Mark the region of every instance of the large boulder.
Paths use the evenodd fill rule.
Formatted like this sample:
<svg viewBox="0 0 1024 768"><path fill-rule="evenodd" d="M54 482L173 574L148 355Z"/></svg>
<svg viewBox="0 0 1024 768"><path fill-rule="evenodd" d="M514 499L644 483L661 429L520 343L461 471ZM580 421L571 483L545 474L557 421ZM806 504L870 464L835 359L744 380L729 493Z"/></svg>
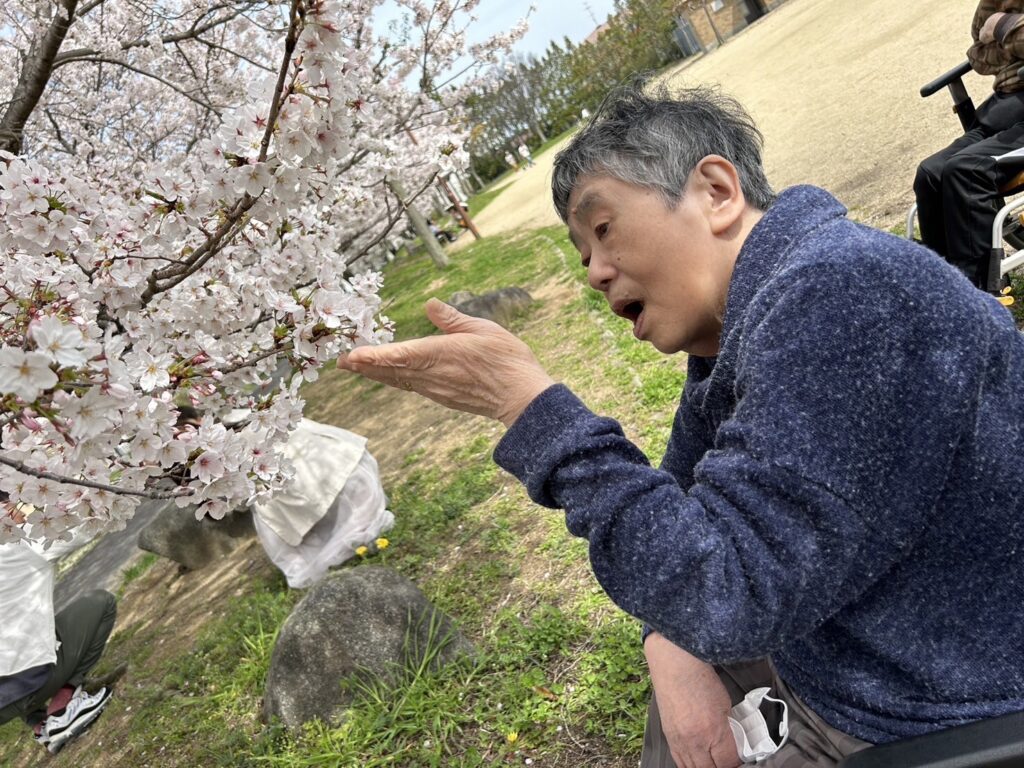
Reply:
<svg viewBox="0 0 1024 768"><path fill-rule="evenodd" d="M230 553L241 543L255 535L251 513L244 509L235 510L220 520L208 518L196 520L193 507L180 508L170 501L139 534L137 543L139 548L173 560L189 570L197 570Z"/></svg>
<svg viewBox="0 0 1024 768"><path fill-rule="evenodd" d="M512 320L526 311L534 301L529 293L520 287L507 287L478 296L465 290L453 294L449 303L464 314L491 320L508 329Z"/></svg>
<svg viewBox="0 0 1024 768"><path fill-rule="evenodd" d="M472 645L458 632L449 618L431 604L413 583L392 569L379 566L361 566L332 573L311 589L295 607L281 629L272 654L264 696L263 719L279 718L287 726L294 729L315 718L336 724L357 695L343 681L373 678L394 681L404 666L421 663L427 650L440 648L433 660L434 668L475 651Z"/></svg>

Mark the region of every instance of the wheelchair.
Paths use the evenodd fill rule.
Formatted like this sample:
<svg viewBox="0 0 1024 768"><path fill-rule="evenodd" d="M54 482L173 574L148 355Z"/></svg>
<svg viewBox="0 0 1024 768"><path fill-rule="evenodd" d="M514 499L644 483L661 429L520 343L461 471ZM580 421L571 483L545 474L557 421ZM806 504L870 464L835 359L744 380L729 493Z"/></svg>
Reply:
<svg viewBox="0 0 1024 768"><path fill-rule="evenodd" d="M991 232L991 245L982 288L999 296L1000 302L1008 306L1015 301L1009 294L1007 273L1024 263L1024 195L1010 200L996 213ZM963 76L972 71L970 63L966 61L919 89L921 96L926 98L947 87L953 101L953 109L965 131L974 123L975 106L963 83ZM1024 191L1024 146L996 158L997 164L1010 180L999 189L1000 196L1005 200ZM906 223L906 238L914 239L917 204L908 211ZM1018 73L1024 79L1024 66Z"/></svg>

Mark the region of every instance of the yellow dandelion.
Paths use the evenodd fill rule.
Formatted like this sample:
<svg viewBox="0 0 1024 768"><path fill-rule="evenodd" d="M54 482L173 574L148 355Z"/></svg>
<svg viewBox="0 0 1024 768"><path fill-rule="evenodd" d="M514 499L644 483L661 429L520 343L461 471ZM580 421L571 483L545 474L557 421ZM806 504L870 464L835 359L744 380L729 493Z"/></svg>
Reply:
<svg viewBox="0 0 1024 768"><path fill-rule="evenodd" d="M518 741L519 735L517 731L512 731L506 734L506 740L508 744L513 745Z"/></svg>
<svg viewBox="0 0 1024 768"><path fill-rule="evenodd" d="M367 556L369 549L365 546L359 546L355 551L358 556L363 557Z"/></svg>
<svg viewBox="0 0 1024 768"><path fill-rule="evenodd" d="M387 548L391 542L386 538L382 537L376 539L375 543L378 550L383 550Z"/></svg>

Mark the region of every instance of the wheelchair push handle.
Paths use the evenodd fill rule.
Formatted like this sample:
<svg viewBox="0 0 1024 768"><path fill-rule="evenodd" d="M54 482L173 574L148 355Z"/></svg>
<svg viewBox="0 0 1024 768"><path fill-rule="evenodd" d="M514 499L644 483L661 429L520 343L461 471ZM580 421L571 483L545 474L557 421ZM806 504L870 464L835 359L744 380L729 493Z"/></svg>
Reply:
<svg viewBox="0 0 1024 768"><path fill-rule="evenodd" d="M944 87L948 88L953 101L953 111L957 115L964 130L969 131L975 122L976 113L974 105L963 83L963 76L972 70L970 63L966 61L921 88L920 93L925 99Z"/></svg>
<svg viewBox="0 0 1024 768"><path fill-rule="evenodd" d="M920 88L920 95L926 98L934 94L943 88L949 86L963 77L963 76L972 71L969 61L965 61L953 69L945 73L938 78Z"/></svg>

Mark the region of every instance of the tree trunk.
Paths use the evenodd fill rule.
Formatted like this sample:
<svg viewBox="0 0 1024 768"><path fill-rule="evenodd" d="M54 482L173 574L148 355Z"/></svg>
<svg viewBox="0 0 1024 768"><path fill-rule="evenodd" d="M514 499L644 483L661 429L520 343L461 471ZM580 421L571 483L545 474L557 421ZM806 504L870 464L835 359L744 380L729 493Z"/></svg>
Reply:
<svg viewBox="0 0 1024 768"><path fill-rule="evenodd" d="M548 139L541 128L539 122L535 122L532 127L533 127L533 132L537 135L540 140L541 144L546 143Z"/></svg>
<svg viewBox="0 0 1024 768"><path fill-rule="evenodd" d="M427 224L425 218L407 198L407 194L400 182L388 178L387 183L389 187L399 199L417 233L435 264L438 268L446 268L449 264L448 258L434 235Z"/></svg>
<svg viewBox="0 0 1024 768"><path fill-rule="evenodd" d="M0 149L16 154L20 153L25 124L37 106L52 73L53 63L63 43L75 13L78 0L65 0L54 9L54 15L50 25L41 39L34 41L23 65L9 106L0 119Z"/></svg>

